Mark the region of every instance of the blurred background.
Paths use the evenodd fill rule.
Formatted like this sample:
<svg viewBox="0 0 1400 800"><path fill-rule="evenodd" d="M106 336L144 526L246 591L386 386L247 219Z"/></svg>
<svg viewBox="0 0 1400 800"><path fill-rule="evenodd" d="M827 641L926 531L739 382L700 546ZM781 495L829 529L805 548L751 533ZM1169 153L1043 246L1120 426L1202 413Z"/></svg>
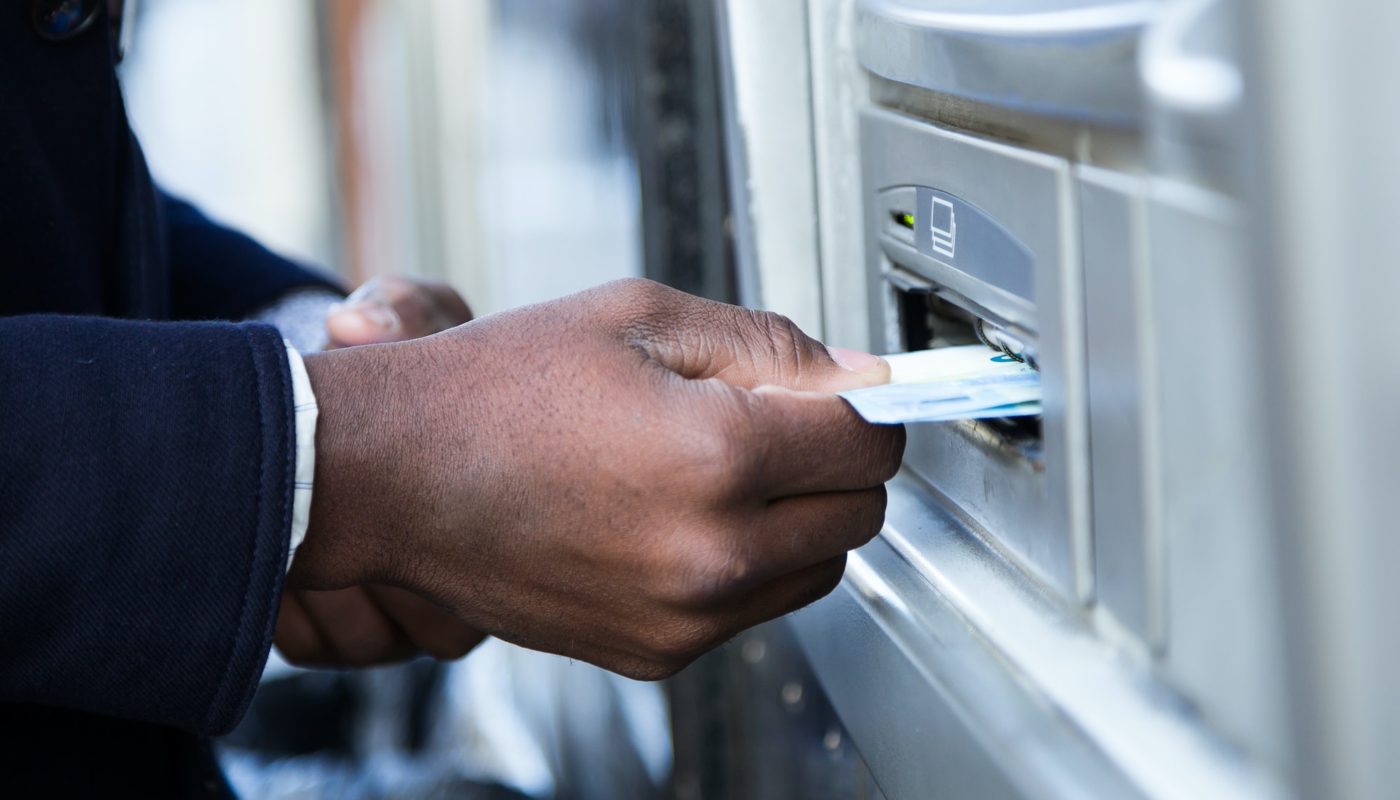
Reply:
<svg viewBox="0 0 1400 800"><path fill-rule="evenodd" d="M335 270L353 285L379 273L430 275L452 281L483 313L565 294L614 278L640 274L641 246L637 175L629 104L635 95L633 18L622 0L335 0L143 0L123 75L130 112L155 174L164 186L283 253Z"/></svg>

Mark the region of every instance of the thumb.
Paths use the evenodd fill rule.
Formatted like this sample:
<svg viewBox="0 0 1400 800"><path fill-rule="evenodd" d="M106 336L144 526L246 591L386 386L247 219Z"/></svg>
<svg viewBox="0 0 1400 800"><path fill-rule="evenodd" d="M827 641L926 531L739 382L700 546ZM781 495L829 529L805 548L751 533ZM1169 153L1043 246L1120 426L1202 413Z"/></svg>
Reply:
<svg viewBox="0 0 1400 800"><path fill-rule="evenodd" d="M862 382L852 385L848 383L837 388L830 388L829 391L844 391L851 389L888 383L891 379L891 368L889 363L882 357L859 350L848 348L827 346L826 349L829 356L836 365L860 378ZM837 375L837 382L844 380L847 376Z"/></svg>
<svg viewBox="0 0 1400 800"><path fill-rule="evenodd" d="M396 341L401 339L402 322L398 314L390 304L374 299L355 300L338 305L329 311L326 318L326 326L330 341L335 346L355 346Z"/></svg>

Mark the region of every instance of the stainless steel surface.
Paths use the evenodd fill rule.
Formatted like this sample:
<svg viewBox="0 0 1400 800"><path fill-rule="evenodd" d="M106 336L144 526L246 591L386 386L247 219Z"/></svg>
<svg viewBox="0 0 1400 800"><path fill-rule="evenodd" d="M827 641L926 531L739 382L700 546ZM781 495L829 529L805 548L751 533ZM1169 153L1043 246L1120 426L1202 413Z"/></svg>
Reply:
<svg viewBox="0 0 1400 800"><path fill-rule="evenodd" d="M862 63L876 74L911 85L1020 110L1064 116L1104 124L1130 126L1136 124L1140 110L1140 89L1133 69L1139 35L1161 4L1147 0L859 0L858 42Z"/></svg>
<svg viewBox="0 0 1400 800"><path fill-rule="evenodd" d="M1143 39L1139 68L1146 95L1146 111L1151 131L1152 166L1157 175L1188 179L1203 186L1226 192L1237 188L1244 159L1239 158L1244 81L1235 54L1237 50L1236 3L1225 0L1178 0L1167 5Z"/></svg>
<svg viewBox="0 0 1400 800"><path fill-rule="evenodd" d="M1202 724L1186 702L1153 680L1149 670L1098 639L1080 616L1056 598L1034 589L1017 570L937 503L917 477L905 473L892 482L886 527L881 537L851 556L845 581L835 594L791 618L800 640L882 789L890 798L959 797L1272 797L1281 794L1276 782Z"/></svg>
<svg viewBox="0 0 1400 800"><path fill-rule="evenodd" d="M1092 590L1089 562L1087 472L1081 290L1068 163L1064 160L957 133L881 110L863 112L862 142L869 209L867 270L878 305L873 305L873 336L886 336L885 346L896 350L900 341L889 337L897 311L882 275L891 262L954 291L979 313L1029 335L1042 370L1045 399L1043 460L1032 460L996 444L972 425L911 425L905 461L1033 571L1071 598L1086 598ZM971 248L935 258L884 235L890 217L878 198L890 188L912 185L933 188L977 210L1016 241L1032 260L1035 305L1005 289L1004 263L977 258L996 254ZM918 222L926 225L927 210L920 210Z"/></svg>
<svg viewBox="0 0 1400 800"><path fill-rule="evenodd" d="M859 65L855 43L855 0L806 0L814 127L812 131L815 162L824 331L827 344L869 349L868 287L863 270L852 267L863 263L865 250L864 224L866 207L863 201L858 111L868 103L869 83L866 72Z"/></svg>
<svg viewBox="0 0 1400 800"><path fill-rule="evenodd" d="M811 336L824 336L816 182L812 168L815 160L806 9L806 0L766 0L757 3L716 1L718 36L722 46L721 89L725 111L731 218L740 301L785 314Z"/></svg>
<svg viewBox="0 0 1400 800"><path fill-rule="evenodd" d="M1248 122L1237 131L1241 151L1251 153L1249 240L1255 247L1246 278L1267 311L1252 330L1256 340L1270 344L1259 356L1260 387L1274 400L1260 412L1271 436L1260 445L1273 471L1270 489L1276 520L1269 543L1280 558L1289 614L1285 666L1291 672L1288 697L1296 735L1285 758L1301 796L1363 799L1400 797L1400 686L1394 665L1400 660L1400 598L1396 455L1400 452L1400 416L1376 406L1400 396L1400 362L1383 343L1392 338L1400 289L1400 269L1396 269L1396 234L1400 205L1400 105L1395 102L1400 4L1359 0L1264 2L1235 3L1245 16L1240 27L1252 45L1245 75L1251 92Z"/></svg>
<svg viewBox="0 0 1400 800"><path fill-rule="evenodd" d="M1084 271L1095 583L1098 602L1121 624L1147 644L1161 646L1162 630L1160 539L1147 507L1147 467L1142 387L1151 361L1145 349L1148 291L1146 270L1145 179L1080 165L1075 168Z"/></svg>
<svg viewBox="0 0 1400 800"><path fill-rule="evenodd" d="M1264 427L1260 411L1268 401L1256 376L1257 354L1269 348L1252 337L1249 320L1260 290L1248 274L1241 208L1228 198L1187 185L1157 179L1151 183L1148 209L1150 317L1155 380L1148 434L1155 442L1166 582L1166 648L1163 672L1203 708L1212 722L1251 751L1278 765L1284 754L1286 695L1282 681L1280 593L1271 564L1274 547L1266 483L1267 453L1263 443L1283 433Z"/></svg>

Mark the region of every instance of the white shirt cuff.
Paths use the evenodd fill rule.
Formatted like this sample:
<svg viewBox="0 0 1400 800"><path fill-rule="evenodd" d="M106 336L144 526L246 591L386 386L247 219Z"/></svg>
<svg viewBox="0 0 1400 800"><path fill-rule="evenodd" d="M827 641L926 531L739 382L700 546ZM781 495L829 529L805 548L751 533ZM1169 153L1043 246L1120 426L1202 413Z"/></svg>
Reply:
<svg viewBox="0 0 1400 800"><path fill-rule="evenodd" d="M296 551L304 539L308 529L315 469L315 433L318 416L318 406L304 362L298 350L288 341L284 340L292 382L294 411L295 459L294 485L292 519L287 566L289 571Z"/></svg>

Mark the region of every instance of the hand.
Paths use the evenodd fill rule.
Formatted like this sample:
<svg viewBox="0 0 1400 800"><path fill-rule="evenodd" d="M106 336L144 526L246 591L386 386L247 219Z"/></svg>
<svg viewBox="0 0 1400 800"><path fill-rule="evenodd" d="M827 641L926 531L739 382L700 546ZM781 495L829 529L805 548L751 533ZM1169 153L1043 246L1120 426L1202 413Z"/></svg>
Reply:
<svg viewBox="0 0 1400 800"><path fill-rule="evenodd" d="M425 653L441 660L461 658L485 637L431 602L396 587L368 584L327 591L287 590L283 596L274 637L277 648L288 661L302 666L361 667L400 661ZM449 286L403 277L372 278L327 314L328 349L407 340L428 335L471 320L471 312L465 301Z"/></svg>
<svg viewBox="0 0 1400 800"><path fill-rule="evenodd" d="M436 333L472 320L472 312L460 295L448 285L407 277L375 277L362 285L327 314L326 325L329 338L327 349L404 341Z"/></svg>
<svg viewBox="0 0 1400 800"><path fill-rule="evenodd" d="M290 663L314 667L363 667L402 661L424 653L440 660L460 659L485 637L431 602L400 588L369 584L328 591L284 591L273 640L279 651Z"/></svg>
<svg viewBox="0 0 1400 800"><path fill-rule="evenodd" d="M884 483L899 468L904 429L867 425L833 391L885 382L889 365L870 355L827 349L780 316L706 301L645 281L622 281L564 299L490 317L426 339L312 355L305 360L321 406L311 527L288 579L296 587L325 590L372 583L392 584L435 603L475 628L524 646L579 658L635 678L661 678L749 626L794 610L829 592L842 576L846 552L873 538L884 520Z"/></svg>

